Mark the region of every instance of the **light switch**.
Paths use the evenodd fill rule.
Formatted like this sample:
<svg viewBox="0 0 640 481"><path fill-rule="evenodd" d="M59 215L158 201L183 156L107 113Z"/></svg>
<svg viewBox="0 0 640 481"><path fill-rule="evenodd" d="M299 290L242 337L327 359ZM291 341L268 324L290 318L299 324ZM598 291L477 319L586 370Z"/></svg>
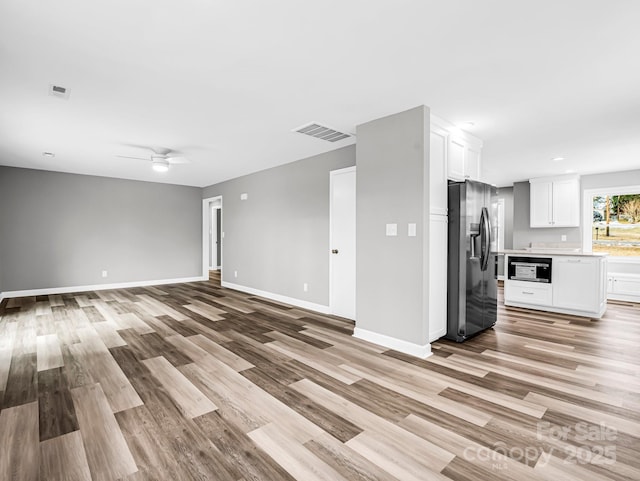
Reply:
<svg viewBox="0 0 640 481"><path fill-rule="evenodd" d="M397 236L397 224L393 223L395 224L386 224L386 236Z"/></svg>
<svg viewBox="0 0 640 481"><path fill-rule="evenodd" d="M248 198L248 194L246 193L241 193L240 198L240 200L247 200Z"/></svg>
<svg viewBox="0 0 640 481"><path fill-rule="evenodd" d="M416 235L416 224L414 223L409 223L408 226L408 236L411 237L415 237Z"/></svg>

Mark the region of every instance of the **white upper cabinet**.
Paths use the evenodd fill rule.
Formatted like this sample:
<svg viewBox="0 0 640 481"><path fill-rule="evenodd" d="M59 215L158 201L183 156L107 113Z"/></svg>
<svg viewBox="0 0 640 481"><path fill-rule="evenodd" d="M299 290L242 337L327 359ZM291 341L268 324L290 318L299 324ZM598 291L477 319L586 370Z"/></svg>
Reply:
<svg viewBox="0 0 640 481"><path fill-rule="evenodd" d="M479 146L477 142L467 142L465 147L464 170L465 177L474 180L480 180L481 152L481 143Z"/></svg>
<svg viewBox="0 0 640 481"><path fill-rule="evenodd" d="M580 223L580 203L579 180L577 176L565 176L561 177L530 179L530 227L578 227Z"/></svg>
<svg viewBox="0 0 640 481"><path fill-rule="evenodd" d="M456 181L463 181L467 179L476 180L480 180L482 141L468 133L457 128L451 123L434 115L431 115L431 146L432 150L431 154L432 164L434 158L439 163L440 159L439 155L444 153L444 163L439 164L445 166L445 171L446 179ZM443 139L445 143L444 151L438 149L437 156L434 157L433 149L435 144L440 149ZM438 137L434 142L434 134Z"/></svg>
<svg viewBox="0 0 640 481"><path fill-rule="evenodd" d="M447 153L448 131L438 125L432 124L430 131L430 161L429 165L430 209L430 214L441 215L447 215L448 191L447 172L446 168L447 164Z"/></svg>
<svg viewBox="0 0 640 481"><path fill-rule="evenodd" d="M465 145L464 140L450 136L448 140L449 153L448 157L447 174L449 179L461 181L465 179Z"/></svg>
<svg viewBox="0 0 640 481"><path fill-rule="evenodd" d="M480 180L481 154L482 142L469 134L463 132L461 133L452 133L449 135L448 172L448 178L457 181L463 181L467 179L474 180Z"/></svg>

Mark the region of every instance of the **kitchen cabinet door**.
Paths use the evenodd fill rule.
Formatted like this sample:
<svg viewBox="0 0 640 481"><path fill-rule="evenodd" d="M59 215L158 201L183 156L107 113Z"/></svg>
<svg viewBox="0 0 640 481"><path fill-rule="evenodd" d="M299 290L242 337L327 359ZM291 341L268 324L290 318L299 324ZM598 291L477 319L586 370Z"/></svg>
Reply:
<svg viewBox="0 0 640 481"><path fill-rule="evenodd" d="M447 154L448 132L444 129L432 124L430 134L429 184L430 190L430 204L429 208L431 214L442 215L447 215L448 193L447 164Z"/></svg>
<svg viewBox="0 0 640 481"><path fill-rule="evenodd" d="M537 182L530 184L530 227L552 227L552 182Z"/></svg>
<svg viewBox="0 0 640 481"><path fill-rule="evenodd" d="M429 233L429 337L429 342L433 342L446 334L447 328L447 252L448 227L447 216L442 216L432 215L430 218Z"/></svg>
<svg viewBox="0 0 640 481"><path fill-rule="evenodd" d="M599 269L600 259L589 257L554 257L552 267L553 305L557 307L582 311L598 311L601 286L601 279Z"/></svg>
<svg viewBox="0 0 640 481"><path fill-rule="evenodd" d="M616 274L611 281L611 293L624 296L631 296L640 297L640 276L632 275Z"/></svg>
<svg viewBox="0 0 640 481"><path fill-rule="evenodd" d="M480 180L481 154L480 149L468 143L465 150L464 167L464 172L465 178L469 178L473 180Z"/></svg>
<svg viewBox="0 0 640 481"><path fill-rule="evenodd" d="M447 166L449 179L457 181L465 181L465 155L466 145L464 140L450 136L448 146L448 159Z"/></svg>
<svg viewBox="0 0 640 481"><path fill-rule="evenodd" d="M554 181L552 186L553 218L553 227L575 227L579 226L579 185L576 179Z"/></svg>

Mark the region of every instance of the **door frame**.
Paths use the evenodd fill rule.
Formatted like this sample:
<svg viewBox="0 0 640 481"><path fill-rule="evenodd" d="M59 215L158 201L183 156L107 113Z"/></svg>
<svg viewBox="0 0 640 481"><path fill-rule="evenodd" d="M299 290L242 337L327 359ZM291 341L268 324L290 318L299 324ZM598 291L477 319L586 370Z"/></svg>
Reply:
<svg viewBox="0 0 640 481"><path fill-rule="evenodd" d="M223 237L224 239L223 229L222 196L217 196L203 199L202 215L203 219L202 226L202 234L203 238L202 244L203 248L202 253L202 275L207 281L209 278L209 262L211 246L209 240L212 221L211 208L218 205L221 211L220 231L220 259L218 259L218 264L222 270L223 247Z"/></svg>
<svg viewBox="0 0 640 481"><path fill-rule="evenodd" d="M329 171L330 176L329 209L329 247L328 251L329 261L329 312L334 315L333 282L333 259L331 251L333 240L333 219L334 215L333 210L333 180L336 175L352 172L356 172L356 166L352 166L350 167ZM357 275L356 277L356 283L357 281ZM356 201L357 203L357 196Z"/></svg>

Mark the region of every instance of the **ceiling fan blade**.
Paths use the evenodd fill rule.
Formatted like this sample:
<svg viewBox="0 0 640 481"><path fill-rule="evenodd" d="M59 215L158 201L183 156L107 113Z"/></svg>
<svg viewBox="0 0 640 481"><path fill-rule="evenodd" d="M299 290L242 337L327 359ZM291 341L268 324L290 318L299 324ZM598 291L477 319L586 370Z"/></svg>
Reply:
<svg viewBox="0 0 640 481"><path fill-rule="evenodd" d="M116 155L116 157L122 158L133 159L140 160L144 160L148 161L150 160L149 158L145 158L135 157L130 156Z"/></svg>
<svg viewBox="0 0 640 481"><path fill-rule="evenodd" d="M191 162L187 159L187 158L179 156L170 156L166 159L172 164L186 164Z"/></svg>

